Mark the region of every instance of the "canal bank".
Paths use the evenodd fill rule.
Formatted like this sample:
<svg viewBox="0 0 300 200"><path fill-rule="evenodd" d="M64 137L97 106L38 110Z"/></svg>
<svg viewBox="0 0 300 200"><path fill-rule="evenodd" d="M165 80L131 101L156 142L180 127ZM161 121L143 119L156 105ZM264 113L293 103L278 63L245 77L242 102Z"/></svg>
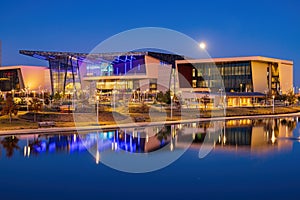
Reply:
<svg viewBox="0 0 300 200"><path fill-rule="evenodd" d="M44 128L32 129L28 129L8 130L0 131L0 135L11 135L34 134L45 134L54 133L61 132L59 133L66 132L71 132L78 131L81 133L92 131L106 130L120 128L138 127L151 126L167 125L183 123L203 122L216 121L232 120L249 119L258 119L273 118L296 117L300 117L300 112L296 112L298 113L291 113L271 115L262 115L240 116L225 117L203 118L199 118L183 120L164 121L158 122L142 122L132 123L120 124L102 125L96 126L98 125L90 126L82 126L62 127Z"/></svg>

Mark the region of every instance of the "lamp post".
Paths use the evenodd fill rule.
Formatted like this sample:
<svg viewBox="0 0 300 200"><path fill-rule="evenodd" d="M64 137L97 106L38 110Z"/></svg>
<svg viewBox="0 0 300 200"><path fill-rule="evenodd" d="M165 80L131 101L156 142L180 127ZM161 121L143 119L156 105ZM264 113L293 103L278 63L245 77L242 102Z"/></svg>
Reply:
<svg viewBox="0 0 300 200"><path fill-rule="evenodd" d="M134 89L132 90L133 96L133 102L135 102L135 90Z"/></svg>
<svg viewBox="0 0 300 200"><path fill-rule="evenodd" d="M170 113L170 117L172 120L173 114L173 99L174 97L172 93L170 96L171 100L171 102L170 107L171 105Z"/></svg>
<svg viewBox="0 0 300 200"><path fill-rule="evenodd" d="M265 95L265 107L267 104L267 98L268 90L267 89L264 91Z"/></svg>
<svg viewBox="0 0 300 200"><path fill-rule="evenodd" d="M26 94L26 98L27 110L28 113L29 109L29 102L28 97L29 93L28 95L29 91L28 92L29 88L25 88Z"/></svg>
<svg viewBox="0 0 300 200"><path fill-rule="evenodd" d="M221 88L219 89L220 93L220 102L222 99L222 95L223 89ZM222 102L223 104L225 103L223 102Z"/></svg>
<svg viewBox="0 0 300 200"><path fill-rule="evenodd" d="M148 100L149 94L149 89L147 89L145 95L146 93L145 100Z"/></svg>
<svg viewBox="0 0 300 200"><path fill-rule="evenodd" d="M99 123L99 96L96 96L96 116L97 126Z"/></svg>
<svg viewBox="0 0 300 200"><path fill-rule="evenodd" d="M44 94L44 90L42 90L42 94L43 106L45 105Z"/></svg>
<svg viewBox="0 0 300 200"><path fill-rule="evenodd" d="M226 92L224 95L225 96L222 96L223 88L220 88L219 90L221 94L220 100L221 99L222 99L222 103L224 112L224 118L226 115L226 102L225 104L226 99L225 101L226 95L225 97Z"/></svg>
<svg viewBox="0 0 300 200"><path fill-rule="evenodd" d="M13 89L11 90L12 94L13 99L14 98L15 90Z"/></svg>
<svg viewBox="0 0 300 200"><path fill-rule="evenodd" d="M72 104L74 111L75 109L75 103L76 93L76 89L74 89L72 95Z"/></svg>
<svg viewBox="0 0 300 200"><path fill-rule="evenodd" d="M275 101L275 96L273 94L272 96L273 102L272 100L273 104L273 115L274 113L275 106L275 102L274 99Z"/></svg>
<svg viewBox="0 0 300 200"><path fill-rule="evenodd" d="M116 101L115 96L116 90L115 89L112 91L113 95L113 108L115 112L115 99Z"/></svg>

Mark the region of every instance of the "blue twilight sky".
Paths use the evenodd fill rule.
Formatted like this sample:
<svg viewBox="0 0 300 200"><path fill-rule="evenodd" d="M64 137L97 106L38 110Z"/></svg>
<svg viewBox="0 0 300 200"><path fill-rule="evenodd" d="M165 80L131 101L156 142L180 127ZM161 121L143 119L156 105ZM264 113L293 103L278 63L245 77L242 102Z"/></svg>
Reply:
<svg viewBox="0 0 300 200"><path fill-rule="evenodd" d="M292 60L294 61L294 78L295 86L300 86L300 80L296 80L300 72L300 1L294 0L249 0L241 1L237 0L211 1L164 1L160 0L144 1L115 1L109 0L97 1L55 0L41 1L3 0L0 4L0 39L2 43L2 65L47 65L42 61L21 55L17 52L21 49L55 51L88 52L100 42L113 35L126 30L139 27L162 27L176 30L185 34L198 41L207 41L207 50L212 57L260 55Z"/></svg>

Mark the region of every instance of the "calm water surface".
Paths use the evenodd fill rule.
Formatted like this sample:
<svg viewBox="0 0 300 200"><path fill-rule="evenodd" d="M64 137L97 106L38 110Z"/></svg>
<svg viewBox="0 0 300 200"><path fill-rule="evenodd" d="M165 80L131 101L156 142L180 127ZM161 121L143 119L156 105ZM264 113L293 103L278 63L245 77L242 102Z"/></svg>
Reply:
<svg viewBox="0 0 300 200"><path fill-rule="evenodd" d="M163 127L142 127L138 129L112 130L101 132L93 132L80 135L73 133L12 136L0 136L0 199L198 199L217 198L242 199L291 198L298 199L300 179L300 130L297 118L285 118L282 119L244 120L226 121L226 128L218 130L218 134L210 135L216 125L210 123L202 124L185 124ZM162 154L181 150L186 143L188 137L192 143L190 148L178 159L168 166L159 170L147 173L127 173L110 168L101 162L105 152L116 153L123 151L133 154L151 153L163 149ZM199 157L199 150L208 136L212 138L213 149L208 155L201 159ZM98 152L101 158L97 158L94 152Z"/></svg>

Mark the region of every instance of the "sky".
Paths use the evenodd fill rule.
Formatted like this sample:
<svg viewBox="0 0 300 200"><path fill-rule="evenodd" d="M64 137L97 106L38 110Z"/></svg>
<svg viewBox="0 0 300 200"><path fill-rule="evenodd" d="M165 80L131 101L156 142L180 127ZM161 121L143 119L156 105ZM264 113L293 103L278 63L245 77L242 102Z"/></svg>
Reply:
<svg viewBox="0 0 300 200"><path fill-rule="evenodd" d="M245 0L203 1L199 0L171 1L154 0L148 1L119 1L105 0L101 1L51 0L30 1L4 0L0 2L0 39L2 43L2 65L47 65L47 62L19 54L19 50L67 51L76 52L89 52L102 41L120 32L135 28L146 27L160 27L175 30L185 34L197 41L205 41L207 45L207 50L211 57L250 56L265 56L290 60L294 60L294 86L300 86L300 80L298 76L300 72L300 1L294 0Z"/></svg>

